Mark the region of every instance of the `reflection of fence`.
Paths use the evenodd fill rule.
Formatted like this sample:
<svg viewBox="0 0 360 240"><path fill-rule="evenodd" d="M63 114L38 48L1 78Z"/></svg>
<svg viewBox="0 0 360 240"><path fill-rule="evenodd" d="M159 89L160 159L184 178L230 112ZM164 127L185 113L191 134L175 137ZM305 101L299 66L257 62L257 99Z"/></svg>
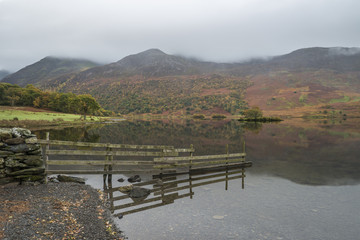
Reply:
<svg viewBox="0 0 360 240"><path fill-rule="evenodd" d="M204 171L200 174L187 172L188 177L184 179L178 179L176 173L164 175L163 174L157 175L153 175L154 180L134 184L133 187L142 187L146 186L150 193L149 198L138 200L126 194L122 194L119 196L114 197L114 194L121 190L121 187L112 187L112 182L111 175L108 176L108 185L106 185L106 181L104 181L104 192L107 193L110 200L111 206L110 208L114 216L122 216L150 209L174 203L175 200L187 197L193 198L194 193L193 188L221 182L225 182L225 190L228 190L228 182L237 179L242 179L242 187L244 190L245 166L240 167L238 166L229 166L220 171ZM248 163L245 167L250 167L252 163Z"/></svg>

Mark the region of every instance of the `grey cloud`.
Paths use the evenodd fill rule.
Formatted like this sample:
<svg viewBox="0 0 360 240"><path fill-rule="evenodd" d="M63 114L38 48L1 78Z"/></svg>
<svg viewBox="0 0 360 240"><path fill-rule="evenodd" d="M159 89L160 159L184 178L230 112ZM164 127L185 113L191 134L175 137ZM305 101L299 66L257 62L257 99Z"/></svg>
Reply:
<svg viewBox="0 0 360 240"><path fill-rule="evenodd" d="M358 12L360 0L279 0L275 1L261 0L158 0L154 1L146 0L54 0L50 1L38 0L0 0L0 68L14 71L49 55L84 58L105 63L116 61L126 56L151 48L158 48L170 54L179 54L211 61L239 61L247 58L285 54L298 48L319 46L328 47L336 46L353 47L360 47L360 16Z"/></svg>

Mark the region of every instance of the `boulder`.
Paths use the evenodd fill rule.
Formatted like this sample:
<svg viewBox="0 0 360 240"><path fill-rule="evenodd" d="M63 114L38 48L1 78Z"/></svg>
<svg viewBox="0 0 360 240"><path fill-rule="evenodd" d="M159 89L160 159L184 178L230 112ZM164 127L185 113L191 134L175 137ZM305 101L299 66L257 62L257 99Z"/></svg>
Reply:
<svg viewBox="0 0 360 240"><path fill-rule="evenodd" d="M120 192L128 194L126 193L128 193L133 189L133 185L131 183L130 185L124 186L122 186L118 188Z"/></svg>
<svg viewBox="0 0 360 240"><path fill-rule="evenodd" d="M26 137L30 137L32 135L30 130L22 128L12 128L11 130L12 136L18 138L22 136Z"/></svg>
<svg viewBox="0 0 360 240"><path fill-rule="evenodd" d="M133 187L128 194L130 196L128 197L135 198L144 198L148 196L150 194L151 190L145 188L137 187Z"/></svg>
<svg viewBox="0 0 360 240"><path fill-rule="evenodd" d="M78 183L85 184L85 180L86 181L84 178L76 177L65 175L58 175L57 178L60 182L73 182Z"/></svg>
<svg viewBox="0 0 360 240"><path fill-rule="evenodd" d="M135 182L141 182L141 179L139 175L135 175L133 176L132 176L128 178L128 182L132 183Z"/></svg>

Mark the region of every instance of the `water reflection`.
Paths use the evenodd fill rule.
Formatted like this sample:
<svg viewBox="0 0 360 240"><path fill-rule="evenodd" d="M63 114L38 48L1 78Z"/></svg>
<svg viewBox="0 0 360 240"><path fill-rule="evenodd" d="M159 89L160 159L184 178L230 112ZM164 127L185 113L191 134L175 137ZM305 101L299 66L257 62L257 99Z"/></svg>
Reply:
<svg viewBox="0 0 360 240"><path fill-rule="evenodd" d="M150 145L171 145L182 148L189 147L192 143L196 150L195 155L221 154L225 152L224 146L228 144L230 152L242 152L242 143L245 139L248 159L255 165L250 171L254 174L275 176L287 179L297 183L309 185L347 185L360 183L360 162L358 158L360 154L360 121L352 118L342 122L305 121L300 119L293 119L277 124L250 125L234 121L193 121L189 120L173 121L123 121L115 124L105 125L96 124L83 127L69 128L49 131L52 139L61 140L102 142ZM43 139L46 134L41 131L34 131Z"/></svg>
<svg viewBox="0 0 360 240"><path fill-rule="evenodd" d="M209 170L201 169L193 170L185 174L176 172L165 174L152 175L152 180L129 185L123 184L117 182L113 183L113 178L111 174L103 176L103 188L110 202L110 209L114 216L121 218L126 215L135 213L163 206L173 204L176 200L189 197L191 200L195 193L194 189L198 187L221 182L224 182L224 189L228 191L229 181L237 179L242 179L240 188L244 189L245 183L245 168L236 166L228 167L224 166L215 170Z"/></svg>

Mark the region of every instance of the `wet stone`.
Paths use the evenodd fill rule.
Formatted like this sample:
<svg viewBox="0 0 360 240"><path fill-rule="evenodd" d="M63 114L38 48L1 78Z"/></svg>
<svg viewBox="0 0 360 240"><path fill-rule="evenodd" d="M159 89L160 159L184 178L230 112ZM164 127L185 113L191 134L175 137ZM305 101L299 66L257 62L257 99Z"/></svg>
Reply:
<svg viewBox="0 0 360 240"><path fill-rule="evenodd" d="M133 176L132 176L128 178L128 182L132 183L135 182L141 182L141 179L139 175L135 175Z"/></svg>
<svg viewBox="0 0 360 240"><path fill-rule="evenodd" d="M129 193L129 197L134 198L140 198L147 197L150 193L151 191L149 189L138 187L133 187Z"/></svg>
<svg viewBox="0 0 360 240"><path fill-rule="evenodd" d="M65 175L58 175L57 178L60 182L74 182L78 183L85 184L85 180L84 178L76 177Z"/></svg>

